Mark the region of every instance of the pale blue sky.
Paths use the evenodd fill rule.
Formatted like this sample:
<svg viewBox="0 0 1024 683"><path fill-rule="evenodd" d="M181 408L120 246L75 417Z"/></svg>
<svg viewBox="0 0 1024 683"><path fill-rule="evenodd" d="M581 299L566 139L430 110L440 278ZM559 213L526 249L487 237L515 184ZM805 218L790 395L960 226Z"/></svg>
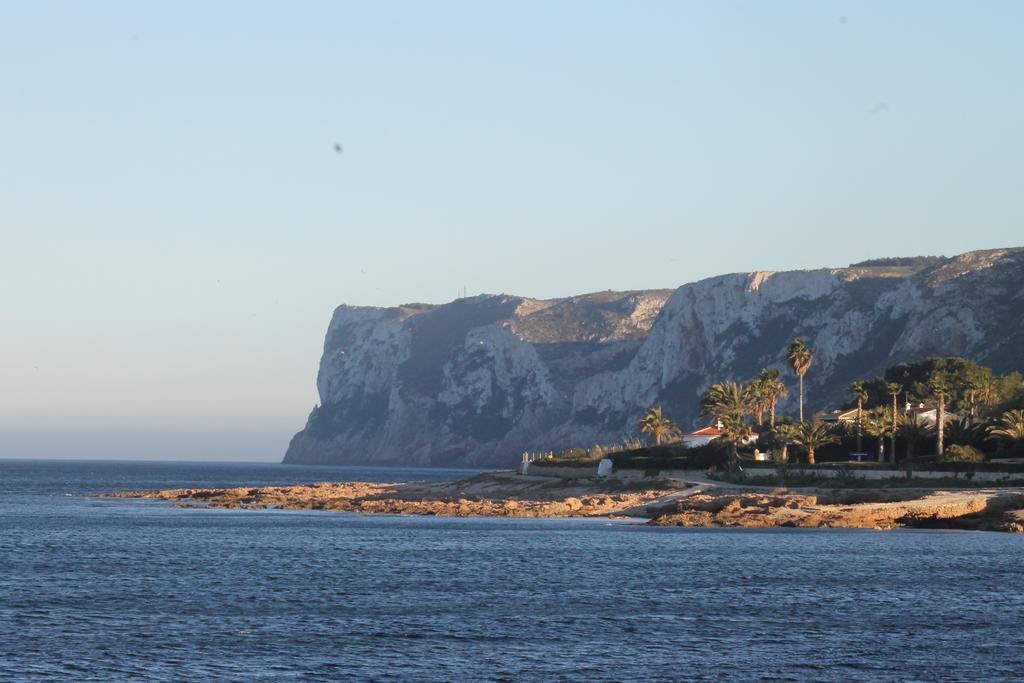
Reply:
<svg viewBox="0 0 1024 683"><path fill-rule="evenodd" d="M596 290L670 287L722 272L835 266L874 256L943 253L1022 244L1022 2L676 2L84 3L31 1L0 5L0 429L0 457L98 457L277 460L316 400L314 381L324 330L335 305L450 301L460 289L550 297Z"/></svg>

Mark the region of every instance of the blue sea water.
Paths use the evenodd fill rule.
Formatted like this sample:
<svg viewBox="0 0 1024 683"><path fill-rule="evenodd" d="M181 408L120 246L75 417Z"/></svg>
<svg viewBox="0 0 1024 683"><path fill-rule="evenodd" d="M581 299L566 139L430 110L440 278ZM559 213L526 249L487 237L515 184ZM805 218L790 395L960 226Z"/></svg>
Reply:
<svg viewBox="0 0 1024 683"><path fill-rule="evenodd" d="M1024 537L1009 534L910 531L884 532L825 530L705 530L661 528L601 520L542 520L419 518L313 512L176 509L163 502L93 498L94 492L123 489L299 483L326 480L397 480L460 477L466 472L235 464L0 461L0 680L109 680L642 681L698 680L737 681L1020 680L1024 675Z"/></svg>

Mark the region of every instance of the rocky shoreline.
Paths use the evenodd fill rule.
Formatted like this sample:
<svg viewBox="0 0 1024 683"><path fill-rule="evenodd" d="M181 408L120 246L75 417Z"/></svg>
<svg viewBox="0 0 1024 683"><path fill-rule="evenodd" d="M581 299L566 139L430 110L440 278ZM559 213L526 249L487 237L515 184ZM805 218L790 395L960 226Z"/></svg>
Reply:
<svg viewBox="0 0 1024 683"><path fill-rule="evenodd" d="M656 480L639 485L614 481L563 480L544 477L523 477L504 472L492 472L453 482L372 483L360 482L333 483L327 482L306 485L228 488L224 489L179 489L156 491L127 491L104 494L105 497L148 498L172 501L176 507L207 507L237 509L321 510L381 514L456 516L549 517L619 516L644 516L648 504L687 487L685 483L666 480Z"/></svg>
<svg viewBox="0 0 1024 683"><path fill-rule="evenodd" d="M885 530L900 528L925 528L1024 532L1024 490L1001 490L940 491L924 489L903 489L898 491L882 490L779 491L736 491L722 490L696 494L656 510L650 524L662 526L739 527L754 528L794 527L807 528L855 528Z"/></svg>
<svg viewBox="0 0 1024 683"><path fill-rule="evenodd" d="M649 524L658 526L772 528L776 527L889 529L908 528L964 529L1024 532L1024 488L1004 488L961 490L910 489L800 490L733 486L695 477L693 481L663 478L624 480L566 479L518 476L510 472L487 472L465 480L442 482L374 483L356 482L279 486L113 492L104 497L143 498L171 501L176 507L205 507L239 509L319 510L379 514L540 518L629 516L648 518Z"/></svg>

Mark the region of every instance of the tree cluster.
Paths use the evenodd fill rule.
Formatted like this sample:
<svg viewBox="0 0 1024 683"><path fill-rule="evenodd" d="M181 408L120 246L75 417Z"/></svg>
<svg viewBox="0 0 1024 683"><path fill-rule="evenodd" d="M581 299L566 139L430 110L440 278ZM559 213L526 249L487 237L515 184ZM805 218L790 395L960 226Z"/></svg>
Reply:
<svg viewBox="0 0 1024 683"><path fill-rule="evenodd" d="M720 432L720 441L729 448L731 464L738 463L738 449L756 435L761 443L797 446L813 464L817 450L846 438L856 438L856 452L863 453L865 437L876 439L880 461L895 460L897 438L903 443L908 477L912 472L914 452L919 445L932 440L937 457L961 461L977 461L983 447L1014 447L1024 451L1024 383L1019 372L996 376L991 369L959 357L938 357L888 368L881 377L853 382L849 388L857 418L849 422L832 424L816 419L804 420L804 378L813 364L814 352L803 339L796 339L788 346L785 359L798 383L798 418L778 418L777 405L789 393L778 369L766 368L746 383L727 381L713 383L704 393L700 406L701 415L713 418ZM657 445L681 437L680 429L657 408L651 409L640 422L640 430L653 436ZM925 402L936 411L934 419L926 419L917 412L907 410L905 405ZM947 457L945 446L956 446ZM886 439L890 442L888 454L884 454Z"/></svg>

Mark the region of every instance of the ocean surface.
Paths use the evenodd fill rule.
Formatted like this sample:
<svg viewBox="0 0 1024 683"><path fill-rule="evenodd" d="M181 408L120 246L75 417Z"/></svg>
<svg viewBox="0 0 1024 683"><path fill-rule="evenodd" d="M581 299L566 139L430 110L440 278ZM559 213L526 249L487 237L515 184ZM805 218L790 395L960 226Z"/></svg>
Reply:
<svg viewBox="0 0 1024 683"><path fill-rule="evenodd" d="M392 480L461 478L466 471L305 467L284 465L0 460L0 680L290 681L294 680L457 681L738 681L1021 680L1024 676L1024 536L981 532L794 530L707 530L652 528L622 521L417 518L316 512L174 509L166 502L94 498L94 492L123 489L299 483L327 480Z"/></svg>

